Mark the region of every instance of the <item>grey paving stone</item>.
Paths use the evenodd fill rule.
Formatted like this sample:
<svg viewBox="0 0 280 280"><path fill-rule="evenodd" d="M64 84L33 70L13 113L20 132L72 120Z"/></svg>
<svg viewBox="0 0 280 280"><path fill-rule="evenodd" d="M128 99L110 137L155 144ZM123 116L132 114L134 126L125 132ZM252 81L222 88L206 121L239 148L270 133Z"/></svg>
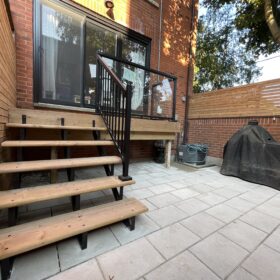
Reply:
<svg viewBox="0 0 280 280"><path fill-rule="evenodd" d="M280 265L279 267L280 259L280 254L277 252L263 245L261 245L242 265L243 267L257 277L258 279L263 280L279 280L280 278Z"/></svg>
<svg viewBox="0 0 280 280"><path fill-rule="evenodd" d="M135 229L131 232L123 223L119 223L115 224L110 227L113 232L115 236L121 244L125 244L132 241L140 238L146 235L159 229L159 227L157 224L144 214L143 214L136 217L135 225Z"/></svg>
<svg viewBox="0 0 280 280"><path fill-rule="evenodd" d="M270 216L254 210L252 210L239 219L255 227L268 233L269 233L274 229L280 224L280 221L277 219Z"/></svg>
<svg viewBox="0 0 280 280"><path fill-rule="evenodd" d="M159 175L155 176L157 177L149 178L148 181L155 185L164 184L168 181L169 181L167 177L166 178L166 174L163 174Z"/></svg>
<svg viewBox="0 0 280 280"><path fill-rule="evenodd" d="M224 203L225 204L241 212L246 212L255 207L255 204L252 203L239 197L236 197L229 200Z"/></svg>
<svg viewBox="0 0 280 280"><path fill-rule="evenodd" d="M152 195L156 194L160 194L173 191L174 190L175 190L174 188L167 184L162 184L160 185L155 185L149 188L149 190L154 194Z"/></svg>
<svg viewBox="0 0 280 280"><path fill-rule="evenodd" d="M201 239L198 236L191 232L180 224L177 223L149 235L147 238L158 250L166 259L168 259L183 251Z"/></svg>
<svg viewBox="0 0 280 280"><path fill-rule="evenodd" d="M99 268L95 259L86 262L67 270L56 275L50 278L47 279L50 280L78 280L76 279L83 280L87 280L91 279L96 280L104 280L103 276Z"/></svg>
<svg viewBox="0 0 280 280"><path fill-rule="evenodd" d="M214 233L214 234L196 244L189 250L192 252L204 263L223 279L227 276L241 263L243 259L247 256L248 252L242 248L218 233Z"/></svg>
<svg viewBox="0 0 280 280"><path fill-rule="evenodd" d="M158 208L153 204L151 203L146 199L142 199L141 201L147 208L148 206L149 211L153 211L154 210Z"/></svg>
<svg viewBox="0 0 280 280"><path fill-rule="evenodd" d="M190 186L190 190L191 189L195 191L200 193L204 193L209 192L214 190L214 188L206 184L202 183L198 184L197 184Z"/></svg>
<svg viewBox="0 0 280 280"><path fill-rule="evenodd" d="M185 180L177 180L175 181L169 182L169 185L177 189L185 188L191 186L192 184L193 183Z"/></svg>
<svg viewBox="0 0 280 280"><path fill-rule="evenodd" d="M219 278L210 270L188 251L185 251L171 260L165 263L145 276L145 280L218 280Z"/></svg>
<svg viewBox="0 0 280 280"><path fill-rule="evenodd" d="M137 181L136 182L136 183L130 186L129 189L132 190L141 189L145 189L152 186L152 183L148 182L150 181L144 180L139 180ZM134 179L135 179L134 175L133 178Z"/></svg>
<svg viewBox="0 0 280 280"><path fill-rule="evenodd" d="M228 225L220 230L219 232L229 239L233 241L242 247L251 252L252 251L266 238L267 234L241 221L237 220Z"/></svg>
<svg viewBox="0 0 280 280"><path fill-rule="evenodd" d="M143 238L136 241L130 243L107 253L100 256L97 259L104 274L106 279L134 280L139 278L145 274L158 266L165 261L163 258L153 247L146 239Z"/></svg>
<svg viewBox="0 0 280 280"><path fill-rule="evenodd" d="M210 207L209 205L195 198L190 198L192 199L185 200L181 202L177 203L176 202L176 207L177 207L182 210L190 216L206 209Z"/></svg>
<svg viewBox="0 0 280 280"><path fill-rule="evenodd" d="M225 225L223 222L204 212L202 212L184 220L180 223L199 236L203 238L217 230Z"/></svg>
<svg viewBox="0 0 280 280"><path fill-rule="evenodd" d="M240 267L232 273L227 279L228 280L258 280L257 278L248 272L244 269Z"/></svg>
<svg viewBox="0 0 280 280"><path fill-rule="evenodd" d="M274 217L278 219L280 219L280 197L275 197L270 200L259 206L254 210L256 210Z"/></svg>
<svg viewBox="0 0 280 280"><path fill-rule="evenodd" d="M159 208L161 208L170 205L175 204L173 203L177 202L181 200L177 197L169 193L166 193L158 195L148 198L147 200L151 202L151 203L155 205Z"/></svg>
<svg viewBox="0 0 280 280"><path fill-rule="evenodd" d="M155 194L148 189L139 189L137 190L127 190L124 192L125 196L131 198L144 199L146 198L154 195Z"/></svg>
<svg viewBox="0 0 280 280"><path fill-rule="evenodd" d="M240 198L247 200L253 203L258 204L262 203L274 195L274 194L263 191L251 190L253 191L249 191L241 195Z"/></svg>
<svg viewBox="0 0 280 280"><path fill-rule="evenodd" d="M209 214L226 223L228 223L237 218L241 215L241 212L230 207L224 204L220 204L222 205L218 205L211 208L206 211Z"/></svg>
<svg viewBox="0 0 280 280"><path fill-rule="evenodd" d="M278 251L279 253L280 251L280 228L278 228L268 237L270 238L266 239L264 243L271 248Z"/></svg>
<svg viewBox="0 0 280 280"><path fill-rule="evenodd" d="M53 275L59 272L59 266L56 248L57 246L53 245L47 247L36 250L19 256L15 258L13 269L11 275L11 280L21 280L25 279L32 280L39 280L44 279Z"/></svg>
<svg viewBox="0 0 280 280"><path fill-rule="evenodd" d="M176 222L180 220L185 218L187 215L186 213L179 209L174 206L169 206L156 210L148 212L147 215L148 216L159 225L162 227L163 227Z"/></svg>
<svg viewBox="0 0 280 280"><path fill-rule="evenodd" d="M171 192L171 193L177 197L183 200L185 200L192 197L199 195L199 193L190 189L186 188L182 189L181 189Z"/></svg>
<svg viewBox="0 0 280 280"><path fill-rule="evenodd" d="M221 196L229 199L230 198L235 197L241 194L239 193L241 192L239 192L235 190L233 190L229 188L221 188L212 192L214 193Z"/></svg>
<svg viewBox="0 0 280 280"><path fill-rule="evenodd" d="M203 194L196 197L198 199L212 206L223 202L227 199L223 197L215 194L213 193L205 193L207 194Z"/></svg>
<svg viewBox="0 0 280 280"><path fill-rule="evenodd" d="M61 270L63 271L71 267L81 263L103 253L113 249L119 246L118 242L112 233L108 228L104 228L97 230L93 231L88 234L88 246L86 250L81 250L80 245L76 237L68 239L64 241L58 243L58 251L60 262Z"/></svg>

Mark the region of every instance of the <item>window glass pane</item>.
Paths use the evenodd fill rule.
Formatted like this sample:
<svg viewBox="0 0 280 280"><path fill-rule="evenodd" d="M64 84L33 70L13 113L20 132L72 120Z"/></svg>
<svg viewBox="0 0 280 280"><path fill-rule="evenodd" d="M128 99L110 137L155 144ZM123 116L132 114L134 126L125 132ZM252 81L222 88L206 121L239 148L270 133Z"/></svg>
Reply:
<svg viewBox="0 0 280 280"><path fill-rule="evenodd" d="M42 1L41 8L41 64L42 98L56 103L69 104L77 104L81 103L82 83L82 50L83 34L82 29L84 18L78 14L61 6L46 1Z"/></svg>
<svg viewBox="0 0 280 280"><path fill-rule="evenodd" d="M122 79L128 82L132 83L133 90L132 105L132 109L136 111L140 114L142 114L144 109L145 91L145 71L131 66L125 65L122 70L123 75ZM144 66L146 63L146 55L147 47L137 42L133 41L126 37L124 37L122 41L122 58L131 62Z"/></svg>
<svg viewBox="0 0 280 280"><path fill-rule="evenodd" d="M96 25L87 22L86 33L86 43L85 72L85 105L89 105L94 104L95 100L96 88L96 56L97 52L102 52L116 57L117 47L117 34ZM112 60L105 60L112 67Z"/></svg>
<svg viewBox="0 0 280 280"><path fill-rule="evenodd" d="M126 37L124 37L122 41L122 58L131 62L142 65L143 66L145 65L146 57L146 46L134 41L133 41Z"/></svg>

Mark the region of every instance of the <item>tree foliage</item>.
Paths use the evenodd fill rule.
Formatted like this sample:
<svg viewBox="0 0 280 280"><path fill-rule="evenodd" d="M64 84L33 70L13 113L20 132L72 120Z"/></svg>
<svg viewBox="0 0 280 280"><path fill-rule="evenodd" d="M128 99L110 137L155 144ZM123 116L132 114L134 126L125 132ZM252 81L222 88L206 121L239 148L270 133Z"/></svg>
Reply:
<svg viewBox="0 0 280 280"><path fill-rule="evenodd" d="M226 4L217 8L208 8L207 13L199 18L198 27L195 74L194 87L194 92L202 92L229 87L236 85L249 83L255 80L260 74L260 68L256 67L256 57L253 51L247 50L245 44L240 43L240 38L244 35L244 31L237 30L235 27L235 7L231 4Z"/></svg>
<svg viewBox="0 0 280 280"><path fill-rule="evenodd" d="M204 0L203 4L208 8L219 10L222 7L229 4L233 6L236 11L236 16L234 20L234 24L238 31L243 31L239 41L246 46L247 51L252 51L258 55L262 54L266 55L274 53L280 49L280 44L277 38L273 37L270 28L271 22L266 18L267 14L265 12L265 3L271 5L273 10L272 17L277 28L278 26L278 34L280 31L280 0L245 0L241 1L229 0Z"/></svg>

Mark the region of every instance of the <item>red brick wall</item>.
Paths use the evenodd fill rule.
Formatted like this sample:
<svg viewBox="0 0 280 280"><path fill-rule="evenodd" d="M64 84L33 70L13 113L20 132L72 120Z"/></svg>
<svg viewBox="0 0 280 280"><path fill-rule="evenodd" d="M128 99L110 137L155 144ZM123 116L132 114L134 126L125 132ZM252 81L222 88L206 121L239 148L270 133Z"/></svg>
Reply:
<svg viewBox="0 0 280 280"><path fill-rule="evenodd" d="M184 104L180 98L185 94L187 86L187 68L189 61L188 55L190 42L190 36L191 0L167 0L163 1L162 36L160 36L160 9L152 5L145 0L134 1L120 0L116 2L114 11L115 21L149 37L152 39L151 52L151 68L157 68L159 59L159 40L161 40L160 63L160 70L171 73L178 77L178 86L177 111L182 122L184 118ZM33 34L32 27L33 23L32 0L10 0L11 7L16 33L17 69L17 101L18 107L25 108L33 108ZM103 0L96 1L88 0L75 0L73 1L85 5L90 9L108 18Z"/></svg>
<svg viewBox="0 0 280 280"><path fill-rule="evenodd" d="M23 108L33 108L33 42L32 23L33 17L32 0L10 0L11 11L15 29L16 55L16 66L17 88L17 106Z"/></svg>
<svg viewBox="0 0 280 280"><path fill-rule="evenodd" d="M189 54L191 18L191 0L163 0L162 35L160 33L160 9L152 5L145 0L119 0L115 2L114 14L116 22L145 35L152 39L151 50L151 67L157 69L160 58L160 70L170 73L178 77L177 104L177 111L180 122L183 123L184 117L184 104L181 97L185 95L187 86L187 69L189 61L188 52ZM33 0L10 0L11 8L16 32L17 82L17 106L21 108L33 108L33 30ZM89 0L72 0L83 5L89 9L108 18L107 11L104 7L104 0L95 1ZM147 141L143 141L133 146L132 153L132 157L152 156L152 142ZM159 54L159 41L161 49Z"/></svg>
<svg viewBox="0 0 280 280"><path fill-rule="evenodd" d="M209 119L194 119L189 121L189 130L188 137L189 143L203 143L209 145L209 154L210 156L222 158L223 154L223 148L225 144L235 132L248 123L249 120L255 119L259 121L259 125L263 127L268 130L275 139L275 140L280 141L280 117L245 117L243 118Z"/></svg>

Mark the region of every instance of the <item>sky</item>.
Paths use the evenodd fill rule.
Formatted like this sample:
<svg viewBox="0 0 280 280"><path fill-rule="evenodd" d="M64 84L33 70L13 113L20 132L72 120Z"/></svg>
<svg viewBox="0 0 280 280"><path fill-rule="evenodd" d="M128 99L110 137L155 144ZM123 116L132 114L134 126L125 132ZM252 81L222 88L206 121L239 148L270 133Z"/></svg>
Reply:
<svg viewBox="0 0 280 280"><path fill-rule="evenodd" d="M259 58L257 64L260 67L262 67L261 75L256 79L256 82L258 82L270 80L280 78L280 52L271 55L267 57L261 56ZM206 9L200 5L199 8L199 16L204 15L207 11L207 9Z"/></svg>
<svg viewBox="0 0 280 280"><path fill-rule="evenodd" d="M258 82L265 81L269 80L274 79L280 78L280 52L276 53L275 53L267 57L261 57L257 60L260 61L256 64L260 67L263 67L262 74L257 80Z"/></svg>

